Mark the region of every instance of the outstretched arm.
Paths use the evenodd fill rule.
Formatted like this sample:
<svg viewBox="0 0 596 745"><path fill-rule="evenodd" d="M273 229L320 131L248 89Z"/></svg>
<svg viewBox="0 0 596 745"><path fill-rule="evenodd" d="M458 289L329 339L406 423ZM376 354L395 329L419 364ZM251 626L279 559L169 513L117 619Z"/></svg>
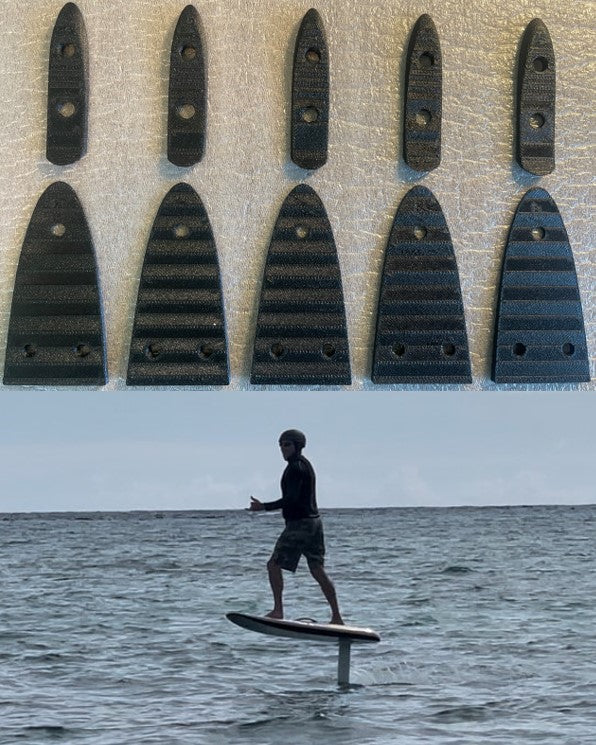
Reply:
<svg viewBox="0 0 596 745"><path fill-rule="evenodd" d="M281 509L282 505L282 500L277 500L273 502L264 503L252 496L250 497L251 501L248 510L251 511L258 511L265 510L269 511L279 509Z"/></svg>

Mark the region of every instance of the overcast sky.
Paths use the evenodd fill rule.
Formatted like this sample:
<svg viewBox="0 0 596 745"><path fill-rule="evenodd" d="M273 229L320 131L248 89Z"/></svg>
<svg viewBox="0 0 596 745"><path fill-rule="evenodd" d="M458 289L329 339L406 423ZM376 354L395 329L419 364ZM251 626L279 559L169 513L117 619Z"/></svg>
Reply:
<svg viewBox="0 0 596 745"><path fill-rule="evenodd" d="M302 428L308 438L305 454L316 467L319 507L359 506L468 505L596 502L596 396L589 393L511 392L299 392L293 393L235 392L14 392L0 394L0 512L27 511L173 509L240 509L247 506L250 494L266 500L279 497L279 479L284 466L277 444L279 433L286 428Z"/></svg>

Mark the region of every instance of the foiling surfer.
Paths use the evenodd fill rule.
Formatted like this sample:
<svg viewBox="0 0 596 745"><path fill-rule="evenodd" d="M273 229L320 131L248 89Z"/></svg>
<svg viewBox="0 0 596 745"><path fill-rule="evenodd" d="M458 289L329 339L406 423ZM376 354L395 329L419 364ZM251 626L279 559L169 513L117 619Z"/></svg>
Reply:
<svg viewBox="0 0 596 745"><path fill-rule="evenodd" d="M305 556L311 574L318 583L331 609L331 624L344 624L339 608L335 588L324 567L325 546L323 528L316 501L315 474L312 465L301 453L307 442L305 435L298 430L290 429L280 434L279 441L282 456L287 463L281 479L281 499L269 502L262 502L252 496L249 509L253 511L282 509L285 526L276 543L267 566L274 603L273 610L268 613L267 617L283 619L283 570L295 572L301 556Z"/></svg>

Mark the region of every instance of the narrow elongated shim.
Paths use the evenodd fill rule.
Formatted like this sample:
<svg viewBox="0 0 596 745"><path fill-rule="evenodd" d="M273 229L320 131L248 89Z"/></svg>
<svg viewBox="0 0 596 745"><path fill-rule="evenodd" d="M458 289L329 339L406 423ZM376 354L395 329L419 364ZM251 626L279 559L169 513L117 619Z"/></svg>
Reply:
<svg viewBox="0 0 596 745"><path fill-rule="evenodd" d="M555 169L555 112L556 90L555 58L552 42L547 28L540 19L534 19L526 28L521 42L518 63L516 155L519 164L527 171L536 175L547 175Z"/></svg>
<svg viewBox="0 0 596 745"><path fill-rule="evenodd" d="M57 165L65 165L78 161L85 152L87 135L88 83L88 51L86 30L81 12L74 3L67 3L59 14L54 27L50 45L48 72L46 155L49 161Z"/></svg>
<svg viewBox="0 0 596 745"><path fill-rule="evenodd" d="M328 49L322 19L316 10L311 9L304 16L296 40L293 69L291 113L291 160L299 166L306 169L316 169L324 165L327 159L329 114L329 62Z"/></svg>
<svg viewBox="0 0 596 745"><path fill-rule="evenodd" d="M186 167L191 166L200 161L204 155L206 133L207 91L207 81L197 9L189 5L181 12L174 34L171 48L168 108L167 143L167 156L169 161L176 165Z"/></svg>
<svg viewBox="0 0 596 745"><path fill-rule="evenodd" d="M441 160L442 94L442 57L438 34L434 23L429 15L424 14L417 21L411 34L406 61L406 76L403 122L403 152L405 162L415 171L429 171L438 167Z"/></svg>

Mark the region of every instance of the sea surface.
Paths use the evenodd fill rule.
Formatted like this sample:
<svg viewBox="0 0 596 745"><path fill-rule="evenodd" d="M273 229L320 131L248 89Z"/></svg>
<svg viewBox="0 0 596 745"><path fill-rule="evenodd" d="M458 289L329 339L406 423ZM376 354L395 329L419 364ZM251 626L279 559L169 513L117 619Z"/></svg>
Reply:
<svg viewBox="0 0 596 745"><path fill-rule="evenodd" d="M263 614L272 608L265 563L282 524L280 514L236 512L0 514L0 745L24 743L92 743L96 745L235 745L469 745L592 745L596 740L596 506L566 507L334 510L324 512L329 567L347 623L375 628L382 637L381 643L352 647L351 687L337 685L337 651L334 645L273 638L238 628L224 618L228 610ZM286 616L328 620L328 608L303 563L295 575L285 575Z"/></svg>

